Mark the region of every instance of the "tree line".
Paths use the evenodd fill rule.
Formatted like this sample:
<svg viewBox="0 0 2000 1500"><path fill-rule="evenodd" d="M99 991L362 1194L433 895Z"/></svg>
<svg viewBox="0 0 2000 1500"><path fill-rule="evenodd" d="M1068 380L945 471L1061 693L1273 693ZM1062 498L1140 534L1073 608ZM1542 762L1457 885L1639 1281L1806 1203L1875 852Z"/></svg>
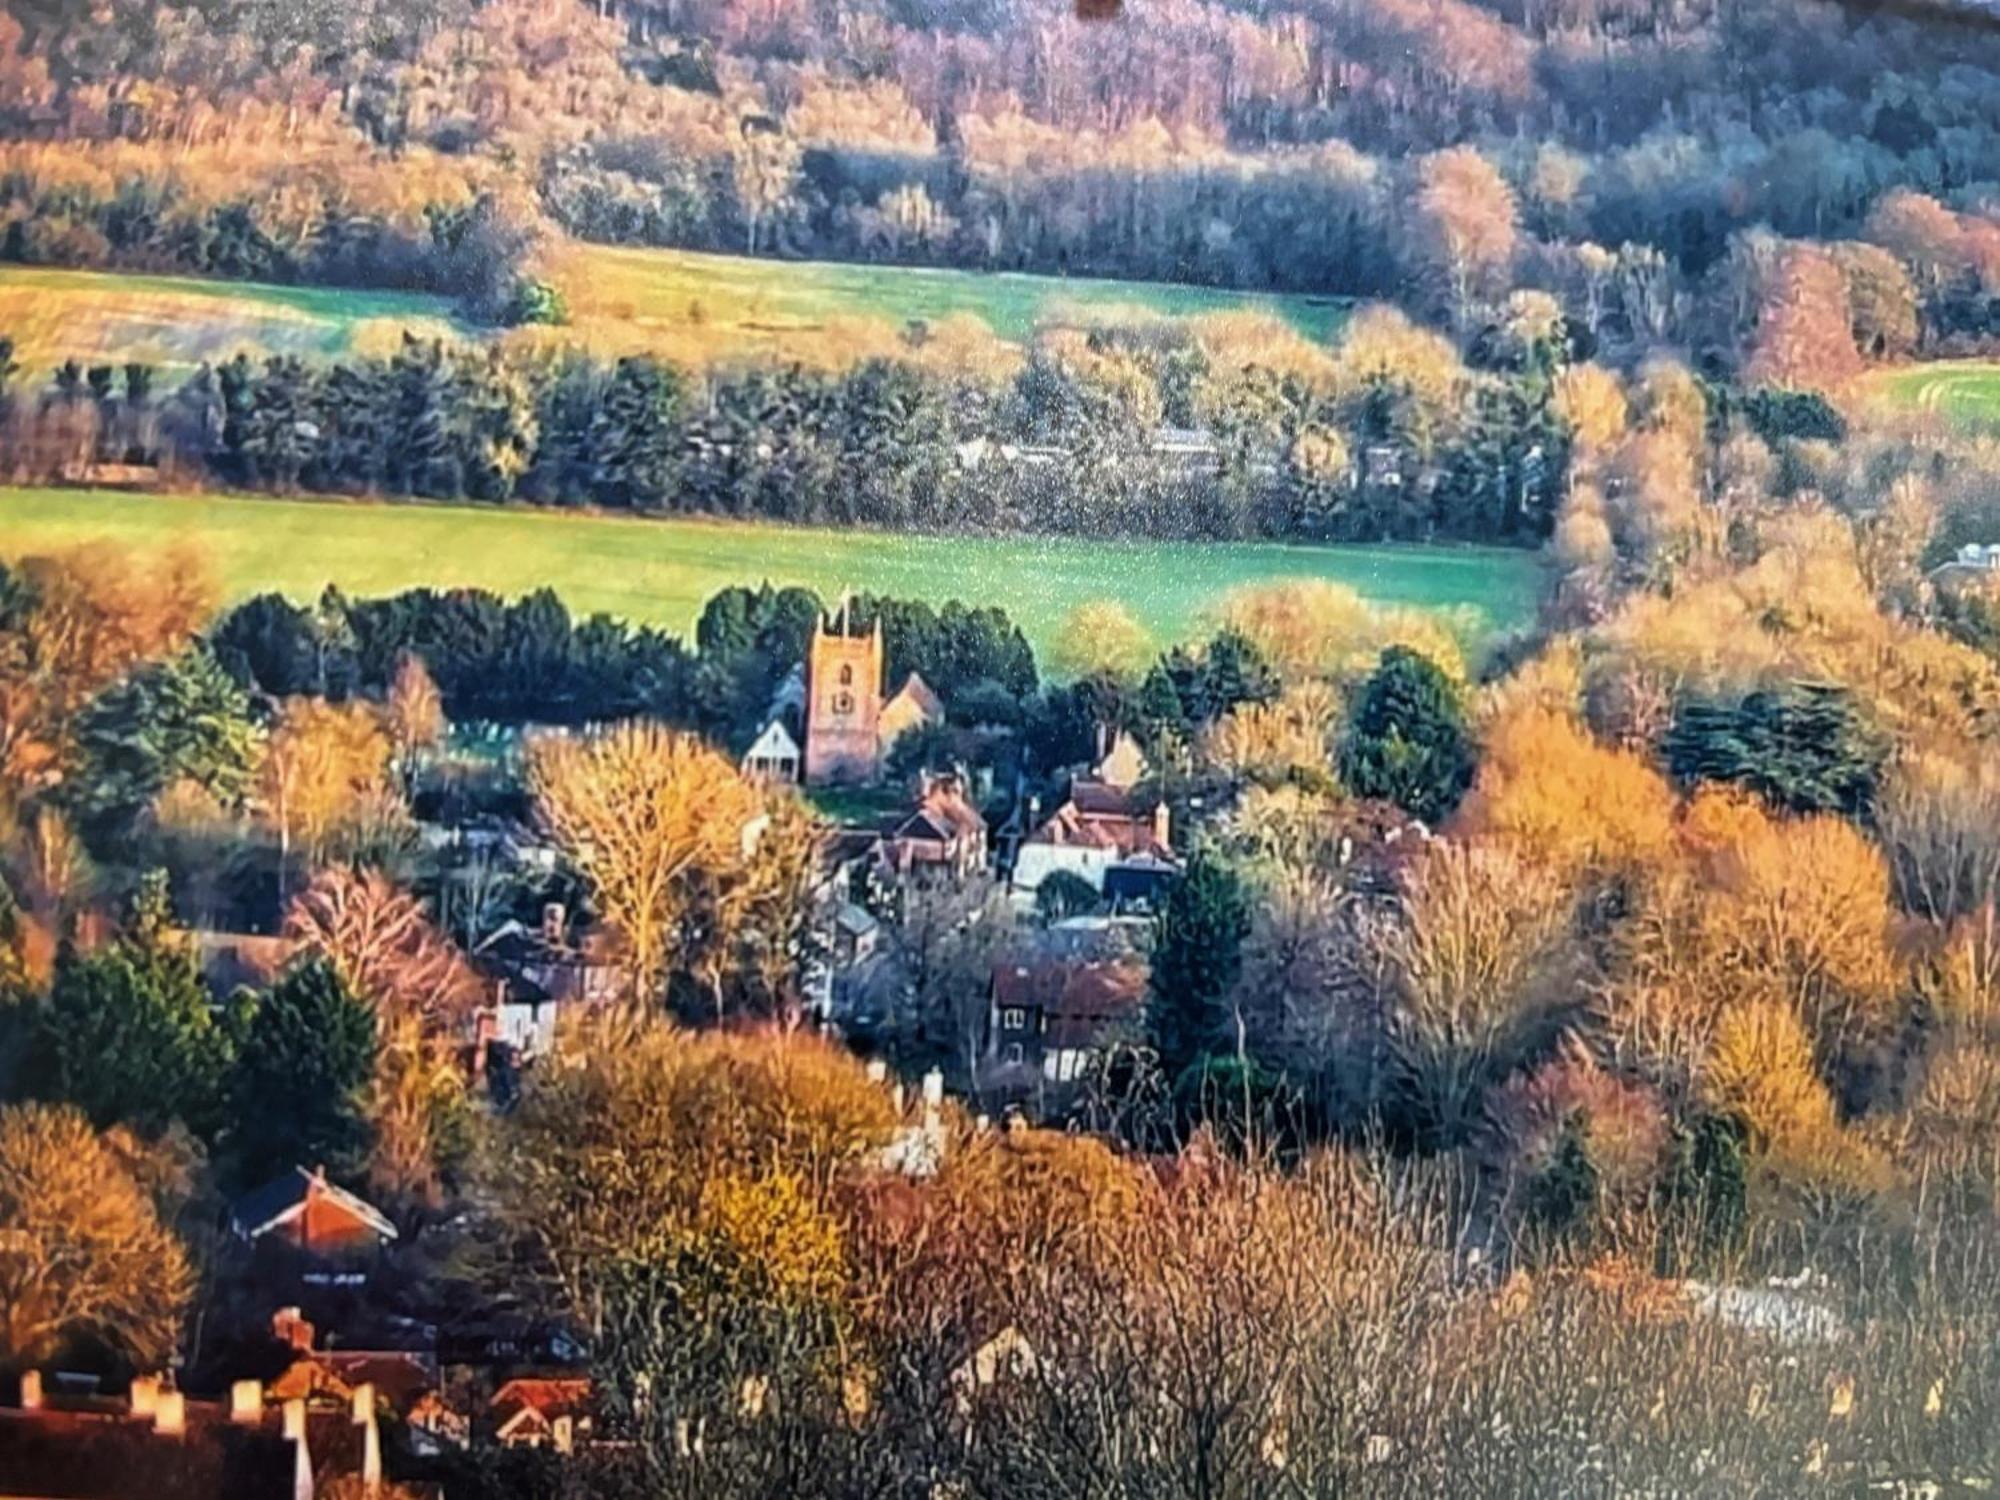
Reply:
<svg viewBox="0 0 2000 1500"><path fill-rule="evenodd" d="M911 330L904 358L872 358L842 371L757 367L696 375L643 355L604 362L574 351L545 355L410 337L388 358L234 357L161 394L149 366L64 366L38 391L11 360L0 366L0 410L17 476L45 479L93 462L160 464L185 476L252 489L591 506L649 514L694 513L891 529L1338 541L1441 538L1532 545L1548 537L1566 475L1569 435L1552 380L1571 358L1570 332L1544 300L1506 313L1470 368L1444 343L1383 310L1364 314L1331 356L1274 327L1223 328L1211 339L1168 325L1049 334L1013 372L967 372L926 354L924 330ZM1163 431L1193 424L1193 446L1166 444Z"/></svg>

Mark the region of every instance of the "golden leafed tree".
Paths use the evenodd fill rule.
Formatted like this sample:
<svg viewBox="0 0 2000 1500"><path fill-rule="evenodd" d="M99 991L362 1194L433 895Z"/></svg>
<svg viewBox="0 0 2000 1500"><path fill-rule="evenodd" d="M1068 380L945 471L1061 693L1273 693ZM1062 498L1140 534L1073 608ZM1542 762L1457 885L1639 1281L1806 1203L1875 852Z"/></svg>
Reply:
<svg viewBox="0 0 2000 1500"><path fill-rule="evenodd" d="M379 820L394 820L401 811L388 780L392 743L377 709L363 703L333 704L312 697L287 700L279 723L271 735L261 774L261 798L266 815L276 827L286 856L296 849L317 863L342 832Z"/></svg>
<svg viewBox="0 0 2000 1500"><path fill-rule="evenodd" d="M1799 244L1785 248L1760 306L1745 375L1749 381L1797 389L1833 391L1860 372L1863 364L1855 346L1847 282L1839 265L1821 248Z"/></svg>
<svg viewBox="0 0 2000 1500"><path fill-rule="evenodd" d="M0 1363L19 1369L52 1357L72 1338L103 1339L142 1369L160 1367L178 1339L181 1315L193 1286L187 1259L175 1237L161 1225L147 1194L77 1110L67 1107L25 1104L0 1109Z"/></svg>
<svg viewBox="0 0 2000 1500"><path fill-rule="evenodd" d="M1081 603L1067 615L1051 653L1050 665L1055 672L1066 678L1080 678L1100 673L1132 678L1143 672L1156 649L1150 635L1126 606L1110 599Z"/></svg>
<svg viewBox="0 0 2000 1500"><path fill-rule="evenodd" d="M1624 391L1616 375L1594 363L1578 363L1563 370L1556 378L1552 400L1557 414L1568 428L1581 457L1589 461L1609 451L1625 434L1629 413Z"/></svg>
<svg viewBox="0 0 2000 1500"><path fill-rule="evenodd" d="M854 1057L807 1034L686 1033L655 1019L605 1017L564 1038L563 1066L542 1069L500 1138L494 1183L521 1225L541 1246L572 1304L586 1319L596 1317L605 1284L625 1265L692 1255L703 1263L747 1272L742 1257L771 1252L768 1275L818 1280L755 1228L759 1208L775 1210L821 1245L839 1246L828 1231L836 1184L848 1170L886 1144L895 1120L887 1090L869 1080Z"/></svg>
<svg viewBox="0 0 2000 1500"><path fill-rule="evenodd" d="M1242 703L1203 733L1202 749L1210 763L1234 776L1274 784L1300 776L1330 778L1330 747L1341 707L1339 695L1325 683L1306 680L1289 687L1275 703Z"/></svg>
<svg viewBox="0 0 2000 1500"><path fill-rule="evenodd" d="M398 759L407 770L416 754L441 743L448 726L441 695L422 658L412 653L404 653L398 661L385 703L388 732Z"/></svg>
<svg viewBox="0 0 2000 1500"><path fill-rule="evenodd" d="M199 557L184 550L169 551L145 562L115 548L98 544L47 557L31 557L0 570L0 798L33 791L57 770L73 717L95 694L136 663L167 656L182 647L214 610L213 582Z"/></svg>
<svg viewBox="0 0 2000 1500"><path fill-rule="evenodd" d="M1829 1188L1872 1188L1884 1185L1892 1175L1886 1163L1861 1138L1841 1124L1831 1092L1816 1069L1813 1042L1793 1007L1777 999L1750 999L1724 1010L1700 1081L1704 1098L1710 1108L1737 1120L1745 1127L1753 1153L1770 1169L1786 1180Z"/></svg>
<svg viewBox="0 0 2000 1500"><path fill-rule="evenodd" d="M373 1129L367 1168L370 1179L384 1195L434 1208L443 1201L444 1172L463 1147L468 1115L464 1070L447 1038L426 1032L415 1014L380 1017L375 1073L366 1096L365 1112Z"/></svg>
<svg viewBox="0 0 2000 1500"><path fill-rule="evenodd" d="M285 935L325 955L352 993L388 1017L413 1016L430 1032L454 1029L479 999L479 981L462 954L432 923L422 901L379 872L335 867L320 872L286 912Z"/></svg>
<svg viewBox="0 0 2000 1500"><path fill-rule="evenodd" d="M587 737L547 736L530 743L529 772L539 815L589 882L599 912L624 943L638 996L659 995L686 923L702 901L705 883L733 880L754 855L765 814L763 791L699 738L635 720Z"/></svg>
<svg viewBox="0 0 2000 1500"><path fill-rule="evenodd" d="M1438 611L1378 610L1351 588L1327 580L1300 578L1239 587L1225 596L1217 613L1219 624L1249 638L1288 683L1316 679L1351 681L1364 677L1376 667L1382 651L1393 645L1404 645L1425 655L1455 680L1465 678L1464 656L1448 615Z"/></svg>
<svg viewBox="0 0 2000 1500"><path fill-rule="evenodd" d="M1485 730L1485 754L1472 790L1457 814L1458 826L1472 836L1501 838L1569 884L1585 874L1646 868L1673 851L1675 843L1675 797L1663 777L1636 754L1599 745L1576 716L1531 705L1497 717Z"/></svg>
<svg viewBox="0 0 2000 1500"><path fill-rule="evenodd" d="M1442 284L1446 303L1454 318L1463 322L1480 293L1490 290L1511 264L1517 244L1516 204L1511 190L1497 169L1472 147L1456 147L1426 156L1419 165L1410 253L1417 264L1431 270Z"/></svg>

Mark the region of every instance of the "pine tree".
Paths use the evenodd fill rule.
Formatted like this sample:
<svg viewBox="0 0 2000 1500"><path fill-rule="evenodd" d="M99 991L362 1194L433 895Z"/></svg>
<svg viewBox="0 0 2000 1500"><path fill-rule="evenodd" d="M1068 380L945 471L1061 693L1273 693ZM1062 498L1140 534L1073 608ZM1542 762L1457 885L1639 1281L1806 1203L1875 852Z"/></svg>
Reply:
<svg viewBox="0 0 2000 1500"><path fill-rule="evenodd" d="M1147 1027L1167 1076L1177 1078L1206 1054L1231 1051L1235 1045L1228 1002L1240 971L1242 948L1251 926L1249 901L1240 876L1217 856L1205 850L1196 853L1183 878L1170 891L1156 921Z"/></svg>
<svg viewBox="0 0 2000 1500"><path fill-rule="evenodd" d="M100 1128L122 1123L153 1135L178 1119L205 1136L220 1124L221 1089L231 1050L228 1033L217 1021L191 949L172 929L163 874L155 871L142 884L126 937L86 956L66 950L59 959L49 1000L40 1017L34 1089L45 1097L75 1102Z"/></svg>
<svg viewBox="0 0 2000 1500"><path fill-rule="evenodd" d="M647 357L621 358L606 389L591 428L590 447L595 457L591 490L600 503L640 510L663 508L676 488L678 421L680 390L677 377L666 367Z"/></svg>
<svg viewBox="0 0 2000 1500"><path fill-rule="evenodd" d="M1339 774L1353 795L1390 800L1425 822L1438 823L1455 808L1469 786L1474 766L1474 752L1457 689L1432 661L1405 646L1386 649L1358 698L1339 756Z"/></svg>
<svg viewBox="0 0 2000 1500"><path fill-rule="evenodd" d="M346 990L330 964L317 957L292 969L258 1003L247 1025L228 1085L236 1171L245 1183L258 1182L294 1166L346 1172L357 1169L368 1151L370 1135L363 1111L365 1092L374 1074L378 1042L375 1015Z"/></svg>

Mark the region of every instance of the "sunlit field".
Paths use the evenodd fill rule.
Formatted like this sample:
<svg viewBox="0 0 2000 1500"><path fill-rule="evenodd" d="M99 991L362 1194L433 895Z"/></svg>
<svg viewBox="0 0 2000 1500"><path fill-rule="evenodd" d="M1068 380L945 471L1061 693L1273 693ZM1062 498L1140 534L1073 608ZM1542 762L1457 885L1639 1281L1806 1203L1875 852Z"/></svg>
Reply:
<svg viewBox="0 0 2000 1500"><path fill-rule="evenodd" d="M82 364L142 362L179 374L205 362L220 362L239 353L330 357L356 351L378 352L393 348L405 329L428 336L465 333L448 299L415 294L219 281L190 277L116 274L0 265L0 333L15 340L17 360L37 376L71 358Z"/></svg>
<svg viewBox="0 0 2000 1500"><path fill-rule="evenodd" d="M958 314L975 316L1003 340L1022 341L1040 325L1101 316L1124 308L1172 318L1228 311L1261 311L1277 315L1311 338L1324 340L1338 328L1347 310L1344 299L1240 292L1166 283L823 262L791 262L678 251L576 245L556 264L577 318L614 317L733 330L752 344L823 330L830 319L872 316L900 328L914 321L932 323Z"/></svg>
<svg viewBox="0 0 2000 1500"><path fill-rule="evenodd" d="M1925 363L1875 374L1864 381L1861 390L1865 398L1872 398L1892 412L1918 412L1930 414L1958 428L2000 432L2000 363L1977 360L1950 360Z"/></svg>
<svg viewBox="0 0 2000 1500"><path fill-rule="evenodd" d="M1191 633L1221 596L1237 585L1307 575L1342 582L1378 604L1452 610L1474 637L1528 622L1539 590L1539 564L1532 554L1504 549L1400 546L1301 547L1267 543L1098 542L1064 538L954 538L845 532L687 519L653 520L559 512L214 496L186 497L0 488L0 554L19 555L102 539L146 550L187 542L210 556L229 601L270 589L307 599L331 583L356 596L420 587L478 586L509 595L551 586L578 612L599 611L679 630L690 627L705 600L727 585L763 582L811 586L830 598L843 589L1005 607L1041 653L1075 605L1094 599L1119 599L1164 644Z"/></svg>
<svg viewBox="0 0 2000 1500"><path fill-rule="evenodd" d="M17 359L38 377L70 358L82 364L144 362L177 374L245 352L313 357L393 353L406 330L423 337L500 337L520 344L579 345L604 353L649 352L693 367L762 357L836 367L866 356L907 351L915 326L973 319L976 335L1016 346L1041 326L1128 316L1189 317L1216 312L1257 311L1275 315L1311 338L1324 340L1346 316L1341 299L1249 294L1173 284L754 259L687 252L576 245L561 251L548 271L572 310L568 326L500 332L466 323L451 299L426 295L0 265L0 332L14 339Z"/></svg>

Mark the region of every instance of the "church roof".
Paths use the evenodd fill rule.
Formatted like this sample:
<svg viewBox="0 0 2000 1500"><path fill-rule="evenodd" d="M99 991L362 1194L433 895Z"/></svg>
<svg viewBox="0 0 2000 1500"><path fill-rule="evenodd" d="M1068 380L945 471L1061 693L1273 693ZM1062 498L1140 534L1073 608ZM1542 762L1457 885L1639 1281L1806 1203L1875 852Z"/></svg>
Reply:
<svg viewBox="0 0 2000 1500"><path fill-rule="evenodd" d="M924 718L935 721L943 719L944 711L942 702L917 671L912 671L890 701L891 705L906 700L918 709Z"/></svg>

